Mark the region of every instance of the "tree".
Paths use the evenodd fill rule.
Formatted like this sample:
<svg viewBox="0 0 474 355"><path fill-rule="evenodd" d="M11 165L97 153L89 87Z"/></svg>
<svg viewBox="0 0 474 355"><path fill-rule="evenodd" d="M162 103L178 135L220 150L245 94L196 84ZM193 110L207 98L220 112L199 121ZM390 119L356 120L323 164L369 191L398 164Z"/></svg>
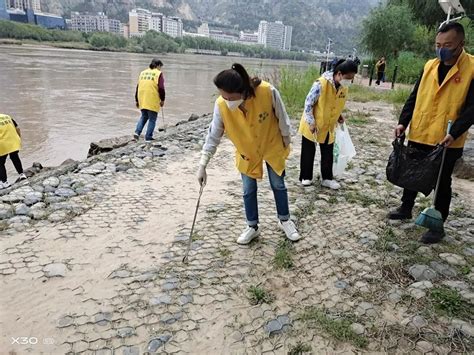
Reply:
<svg viewBox="0 0 474 355"><path fill-rule="evenodd" d="M410 9L405 5L392 5L386 6L380 5L372 10L367 18L363 21L362 40L362 45L371 53L375 56L386 56L397 57L399 52L407 47L412 43L415 27L413 20L413 16Z"/></svg>
<svg viewBox="0 0 474 355"><path fill-rule="evenodd" d="M442 22L446 20L446 15L439 4L437 0L388 0L388 5L404 5L408 6L411 10L413 14L415 19L421 24L428 26L430 28L437 28ZM462 0L461 3L467 14L472 17L474 14L474 0Z"/></svg>

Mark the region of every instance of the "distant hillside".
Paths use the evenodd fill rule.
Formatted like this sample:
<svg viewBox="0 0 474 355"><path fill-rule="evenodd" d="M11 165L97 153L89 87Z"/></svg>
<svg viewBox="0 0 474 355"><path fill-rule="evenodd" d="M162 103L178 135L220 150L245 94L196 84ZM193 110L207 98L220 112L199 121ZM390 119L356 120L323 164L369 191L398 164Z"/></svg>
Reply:
<svg viewBox="0 0 474 355"><path fill-rule="evenodd" d="M171 15L177 15L187 20L218 22L233 26L237 29L248 30L256 30L260 20L279 20L294 27L293 34L293 47L324 50L328 36L333 39L338 52L344 49L349 52L358 40L358 27L362 18L367 15L371 8L377 4L379 0L85 0L42 0L42 8L47 11L69 16L71 11L101 11L107 13L110 17L119 19L126 23L128 19L128 11L135 7L141 7Z"/></svg>

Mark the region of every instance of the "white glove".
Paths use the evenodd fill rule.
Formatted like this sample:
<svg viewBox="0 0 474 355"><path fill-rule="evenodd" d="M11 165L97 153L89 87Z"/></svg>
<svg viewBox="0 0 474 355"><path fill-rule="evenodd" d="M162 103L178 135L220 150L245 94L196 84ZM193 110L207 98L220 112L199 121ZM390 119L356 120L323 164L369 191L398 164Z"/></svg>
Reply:
<svg viewBox="0 0 474 355"><path fill-rule="evenodd" d="M291 137L289 136L282 136L283 140L284 146L287 147L290 145L291 141Z"/></svg>
<svg viewBox="0 0 474 355"><path fill-rule="evenodd" d="M198 181L201 186L206 185L207 179L207 174L206 169L204 166L200 165L197 175Z"/></svg>

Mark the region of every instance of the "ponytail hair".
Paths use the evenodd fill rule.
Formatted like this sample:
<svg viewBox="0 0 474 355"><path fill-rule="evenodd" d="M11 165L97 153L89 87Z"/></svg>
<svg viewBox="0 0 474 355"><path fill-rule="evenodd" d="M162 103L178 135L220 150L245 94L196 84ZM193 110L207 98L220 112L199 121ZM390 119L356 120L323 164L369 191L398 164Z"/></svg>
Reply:
<svg viewBox="0 0 474 355"><path fill-rule="evenodd" d="M333 71L335 75L339 72L344 75L347 74L353 73L357 73L358 69L357 65L356 64L353 60L348 60L340 59L336 64Z"/></svg>
<svg viewBox="0 0 474 355"><path fill-rule="evenodd" d="M255 88L262 82L258 77L250 78L247 72L244 67L240 64L234 63L231 68L220 72L213 80L217 88L225 91L229 93L238 93L242 94L245 99L252 97L255 97Z"/></svg>

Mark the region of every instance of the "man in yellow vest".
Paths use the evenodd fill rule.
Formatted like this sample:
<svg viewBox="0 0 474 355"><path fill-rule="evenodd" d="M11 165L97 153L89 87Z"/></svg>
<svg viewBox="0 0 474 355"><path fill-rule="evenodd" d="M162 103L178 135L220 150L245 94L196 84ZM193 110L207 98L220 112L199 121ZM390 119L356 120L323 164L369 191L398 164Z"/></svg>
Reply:
<svg viewBox="0 0 474 355"><path fill-rule="evenodd" d="M468 132L474 120L474 57L464 51L465 36L464 29L461 24L453 22L445 25L439 29L436 38L436 47L437 59L430 60L426 63L421 77L416 84L413 91L404 106L395 133L397 137L404 133L409 125L408 144L430 152L438 144L442 144L448 147L435 206L441 213L444 220L448 218L451 199L451 177L456 161L461 157ZM411 218L417 192L404 189L402 203L399 208L389 213L388 218L398 220ZM437 243L444 237L444 233L429 231L421 237L421 243ZM446 134L448 120L454 121L450 133Z"/></svg>
<svg viewBox="0 0 474 355"><path fill-rule="evenodd" d="M235 147L235 159L236 167L241 174L243 185L243 196L247 226L237 240L237 244L248 244L260 234L257 195L257 179L262 179L264 161L267 168L268 176L275 200L280 229L284 231L287 238L292 241L296 241L301 238L294 223L290 218L287 189L284 181L286 160L289 154L291 138L291 124L284 105L278 90L268 83L257 78L251 79L242 65L235 63L232 68L221 72L214 78L214 83L221 94L215 103L213 117L202 152L198 174L198 180L201 185L206 184L207 178L206 168L211 158L215 154L224 132Z"/></svg>
<svg viewBox="0 0 474 355"><path fill-rule="evenodd" d="M164 78L161 70L163 63L157 59L153 59L148 69L141 72L139 76L139 81L137 86L135 95L136 105L141 111L141 116L137 124L133 139L138 140L145 126L148 122L147 130L145 136L145 141L150 142L154 141L153 135L156 124L157 116L160 108L164 106L165 98Z"/></svg>

